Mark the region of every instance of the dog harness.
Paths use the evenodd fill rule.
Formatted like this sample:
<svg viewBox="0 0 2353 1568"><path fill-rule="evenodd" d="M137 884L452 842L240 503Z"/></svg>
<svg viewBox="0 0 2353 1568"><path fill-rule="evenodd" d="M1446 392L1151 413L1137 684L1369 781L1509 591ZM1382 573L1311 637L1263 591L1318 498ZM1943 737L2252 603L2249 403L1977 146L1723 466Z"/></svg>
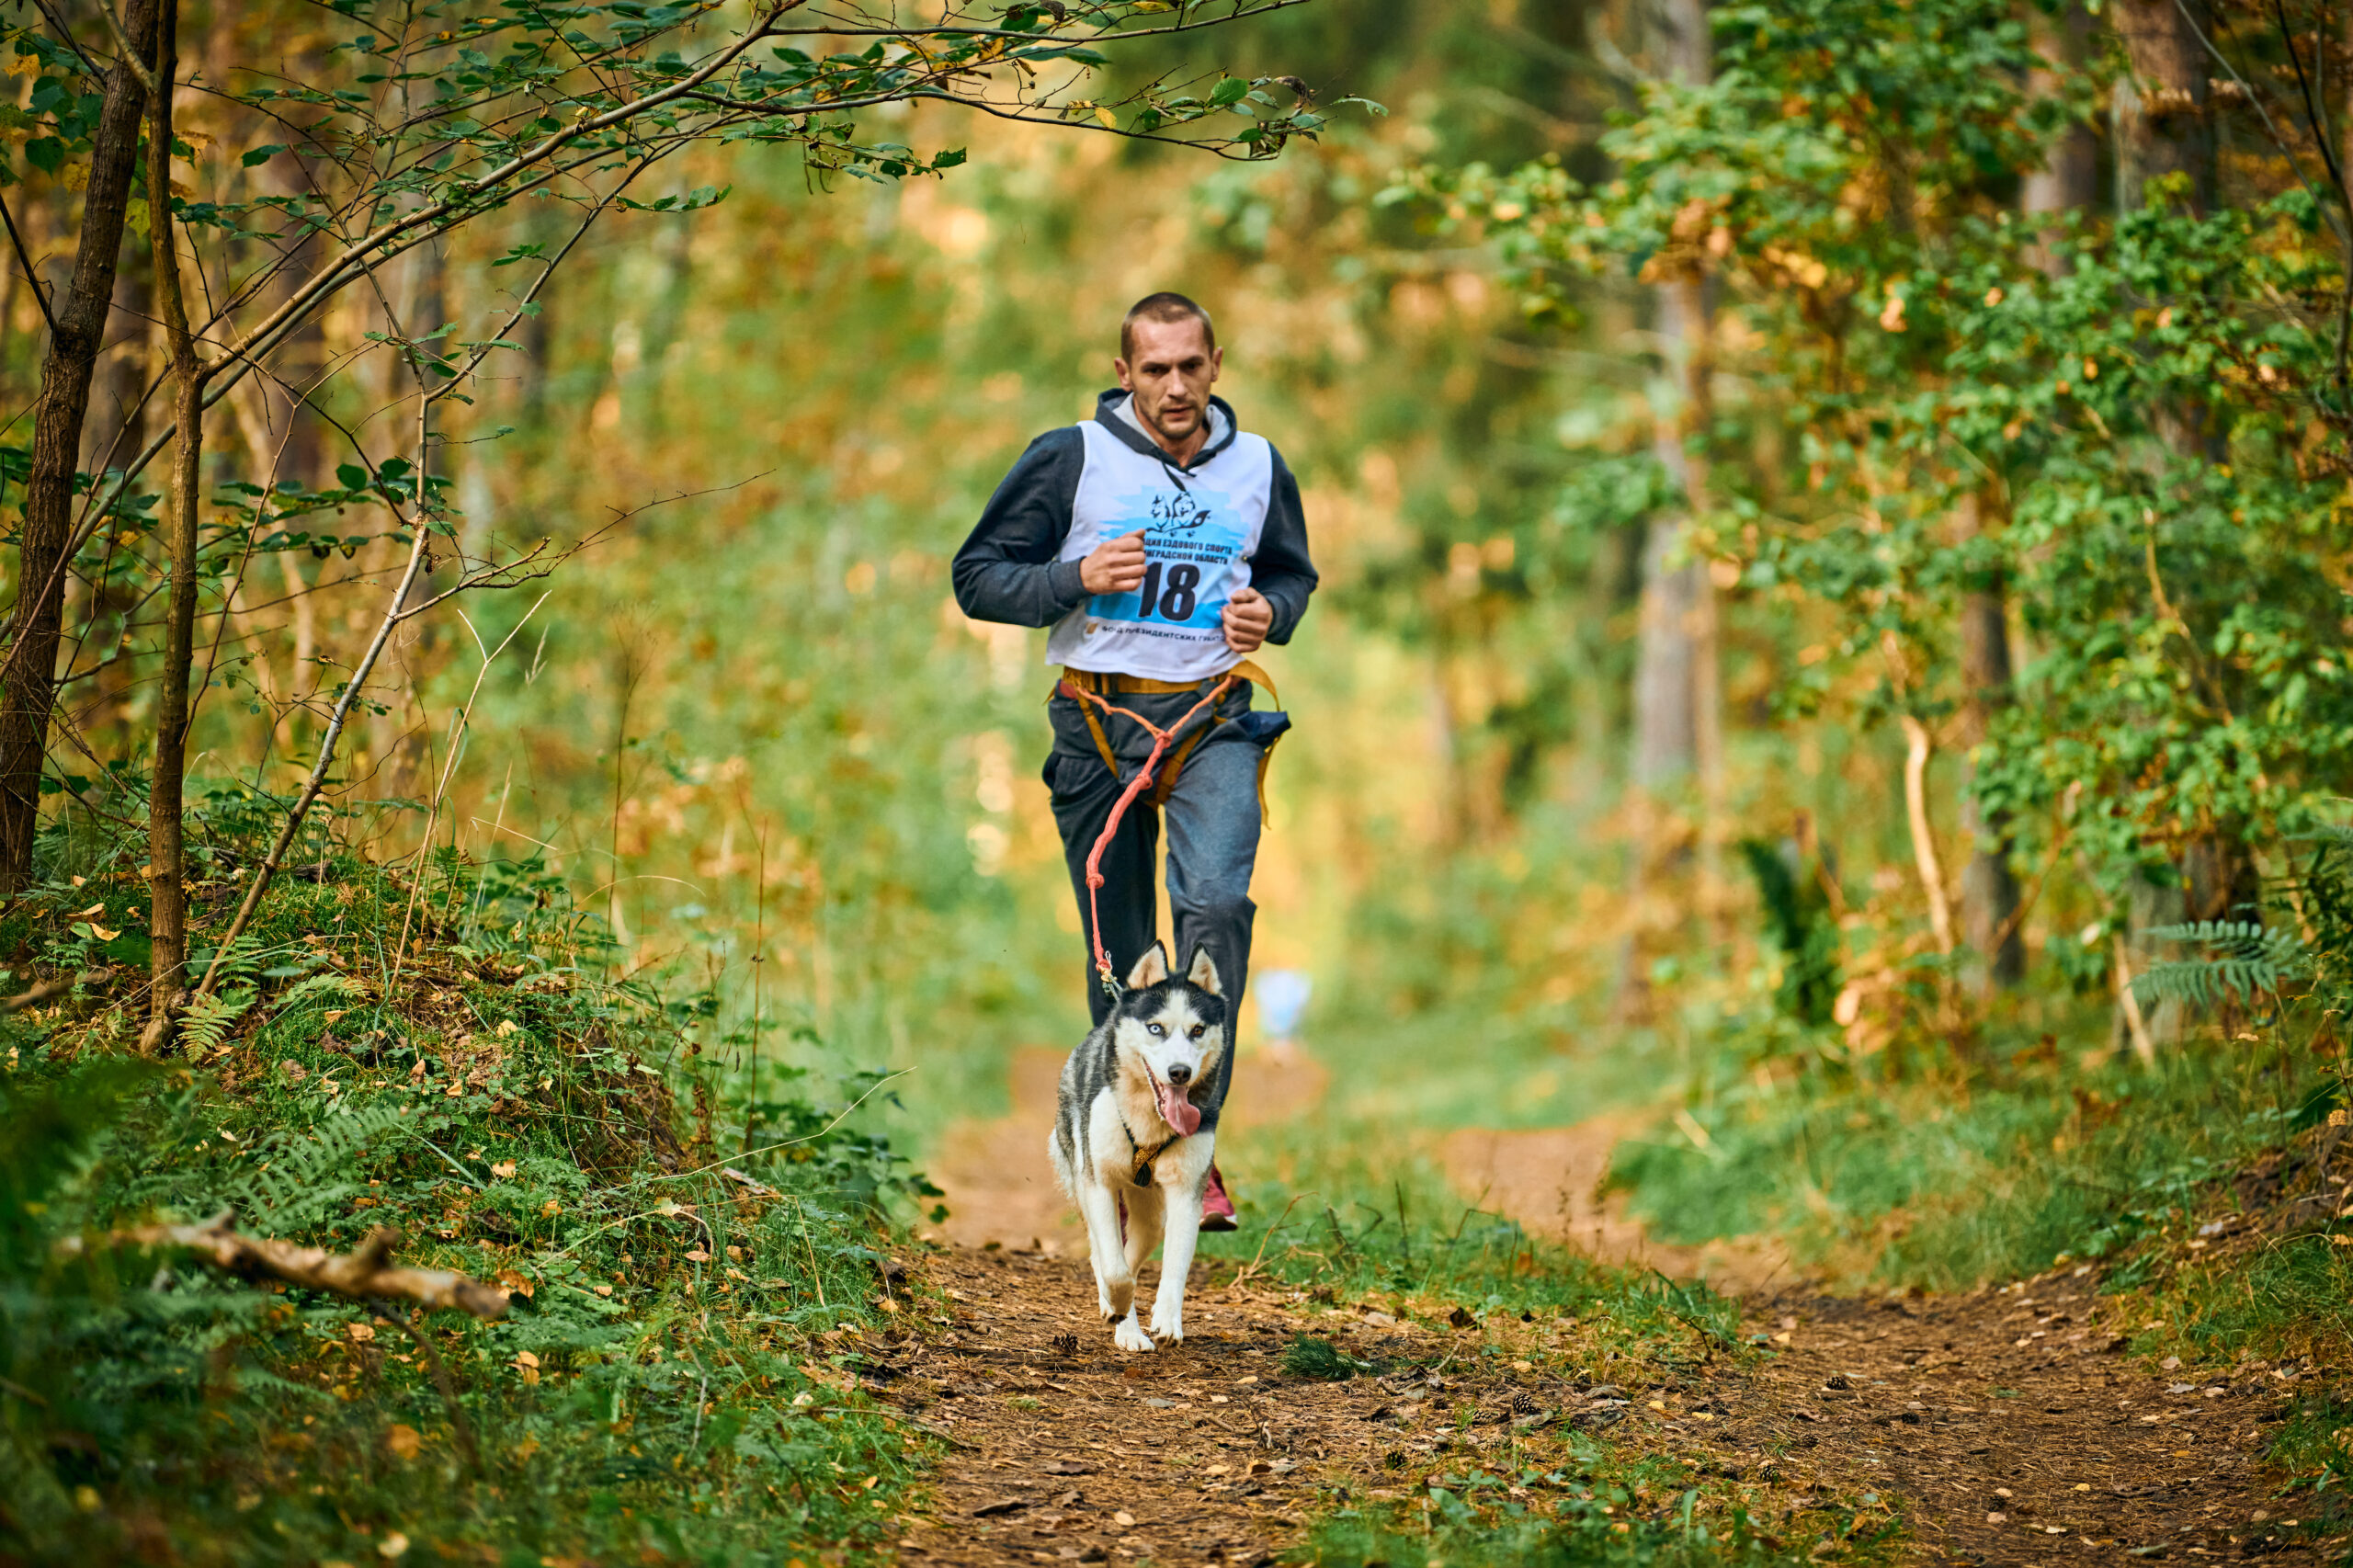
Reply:
<svg viewBox="0 0 2353 1568"><path fill-rule="evenodd" d="M1087 858L1085 867L1089 905L1089 931L1098 979L1108 994L1115 999L1123 993L1101 938L1097 892L1106 881L1099 864L1127 810L1142 791L1154 784L1155 771L1174 738L1202 713L1212 710L1239 679L1265 686L1273 696L1273 682L1255 664L1245 660L1229 669L1184 715L1165 730L1129 710L1111 706L1100 694L1073 682L1072 675L1099 682L1124 682L1131 692L1146 686L1180 692L1199 689L1203 683L1160 683L1142 677L1069 671L1055 691L1078 702L1112 778L1118 779L1117 757L1093 709L1099 708L1107 715L1116 713L1144 728L1155 737L1150 753L1115 802ZM1289 723L1278 711L1267 716L1278 722L1262 736L1258 784L1263 825L1267 808L1264 786L1266 769L1273 745ZM1189 739L1170 765L1168 778L1155 796L1155 804L1163 803L1184 761L1210 728L1206 724Z"/></svg>
<svg viewBox="0 0 2353 1568"><path fill-rule="evenodd" d="M1120 674L1109 674L1066 667L1053 692L1078 700L1091 736L1108 769L1117 778L1120 764L1097 709L1107 715L1116 713L1150 730L1153 726L1133 712L1101 700L1105 695L1162 695L1200 690L1202 681L1167 681ZM1155 806L1165 805L1187 759L1213 726L1205 724L1178 748L1151 798ZM1222 694L1235 677L1263 688L1278 710L1281 702L1273 679L1253 660L1245 659L1230 667L1217 690ZM1288 724L1259 737L1262 745L1258 781L1263 826L1267 822L1266 777L1274 744ZM1179 729L1194 716L1189 712L1172 730Z"/></svg>

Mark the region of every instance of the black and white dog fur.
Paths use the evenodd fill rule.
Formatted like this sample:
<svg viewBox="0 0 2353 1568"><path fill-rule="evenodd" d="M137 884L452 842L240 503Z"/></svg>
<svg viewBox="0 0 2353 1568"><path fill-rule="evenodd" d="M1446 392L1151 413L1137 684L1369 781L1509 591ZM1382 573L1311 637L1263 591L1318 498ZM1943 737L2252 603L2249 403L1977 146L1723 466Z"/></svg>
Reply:
<svg viewBox="0 0 2353 1568"><path fill-rule="evenodd" d="M1164 948L1157 941L1134 965L1111 1015L1074 1051L1061 1074L1057 1120L1049 1145L1056 1175L1083 1216L1103 1315L1121 1349L1140 1352L1184 1336L1184 1292L1199 1234L1204 1184L1214 1154L1215 1129L1201 1127L1202 1111L1192 1096L1208 1095L1218 1077L1229 1040L1228 1009L1217 969L1205 949L1197 950L1184 977L1173 977ZM1138 1267L1165 1237L1163 1267L1149 1332L1139 1323L1134 1298Z"/></svg>

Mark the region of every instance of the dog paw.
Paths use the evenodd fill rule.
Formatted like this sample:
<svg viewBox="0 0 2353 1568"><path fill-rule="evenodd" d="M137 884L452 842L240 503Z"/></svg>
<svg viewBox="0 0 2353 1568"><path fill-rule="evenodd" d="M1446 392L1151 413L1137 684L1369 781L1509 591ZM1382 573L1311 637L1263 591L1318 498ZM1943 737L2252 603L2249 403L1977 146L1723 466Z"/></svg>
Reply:
<svg viewBox="0 0 2353 1568"><path fill-rule="evenodd" d="M1181 1315L1170 1317L1155 1313L1150 1323L1149 1331L1155 1339L1166 1343L1181 1342L1186 1335Z"/></svg>
<svg viewBox="0 0 2353 1568"><path fill-rule="evenodd" d="M1148 1352L1155 1348L1154 1339L1131 1318L1124 1318L1115 1325L1114 1335L1115 1343L1120 1349L1133 1352Z"/></svg>

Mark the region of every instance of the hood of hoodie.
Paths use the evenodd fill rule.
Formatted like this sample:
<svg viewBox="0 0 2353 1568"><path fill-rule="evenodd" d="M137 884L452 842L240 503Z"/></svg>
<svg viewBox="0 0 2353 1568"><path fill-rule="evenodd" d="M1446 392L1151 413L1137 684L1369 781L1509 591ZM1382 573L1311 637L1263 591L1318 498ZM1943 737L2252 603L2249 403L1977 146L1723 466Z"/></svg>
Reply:
<svg viewBox="0 0 2353 1568"><path fill-rule="evenodd" d="M1142 425L1131 407L1132 394L1124 389L1111 389L1099 393L1095 419L1125 444L1139 452L1174 467L1175 460ZM1208 437L1199 451L1181 467L1187 472L1205 464L1231 446L1239 434L1237 418L1229 403L1213 393L1209 400Z"/></svg>

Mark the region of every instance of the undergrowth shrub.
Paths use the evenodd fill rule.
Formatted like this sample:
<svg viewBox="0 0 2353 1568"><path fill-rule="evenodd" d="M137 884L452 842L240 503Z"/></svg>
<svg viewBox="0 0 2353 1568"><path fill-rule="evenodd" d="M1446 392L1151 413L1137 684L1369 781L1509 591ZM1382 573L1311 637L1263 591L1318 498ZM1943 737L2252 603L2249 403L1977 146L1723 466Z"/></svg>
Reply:
<svg viewBox="0 0 2353 1568"><path fill-rule="evenodd" d="M835 1099L813 1062L767 1071L752 1107L715 1002L607 978L596 927L533 866L477 865L445 852L415 868L379 867L320 839L224 965L231 983L188 1019L168 1061L138 1062L137 860L83 828L50 842L51 873L0 917L0 957L13 983L76 977L63 1000L0 1023L0 1553L28 1563L151 1558L222 1563L377 1560L416 1547L525 1562L587 1553L757 1562L879 1539L924 1448L858 1392L859 1367L893 1331L875 1303L892 1214L931 1190L851 1110L876 1095L882 1074L846 1074ZM499 1323L217 1276L177 1256L108 1244L111 1228L155 1219L206 1220L225 1210L244 1230L347 1251L378 1225L398 1229L404 1261L463 1271L512 1293ZM198 949L233 907L250 851L244 807L206 819L193 918Z"/></svg>

